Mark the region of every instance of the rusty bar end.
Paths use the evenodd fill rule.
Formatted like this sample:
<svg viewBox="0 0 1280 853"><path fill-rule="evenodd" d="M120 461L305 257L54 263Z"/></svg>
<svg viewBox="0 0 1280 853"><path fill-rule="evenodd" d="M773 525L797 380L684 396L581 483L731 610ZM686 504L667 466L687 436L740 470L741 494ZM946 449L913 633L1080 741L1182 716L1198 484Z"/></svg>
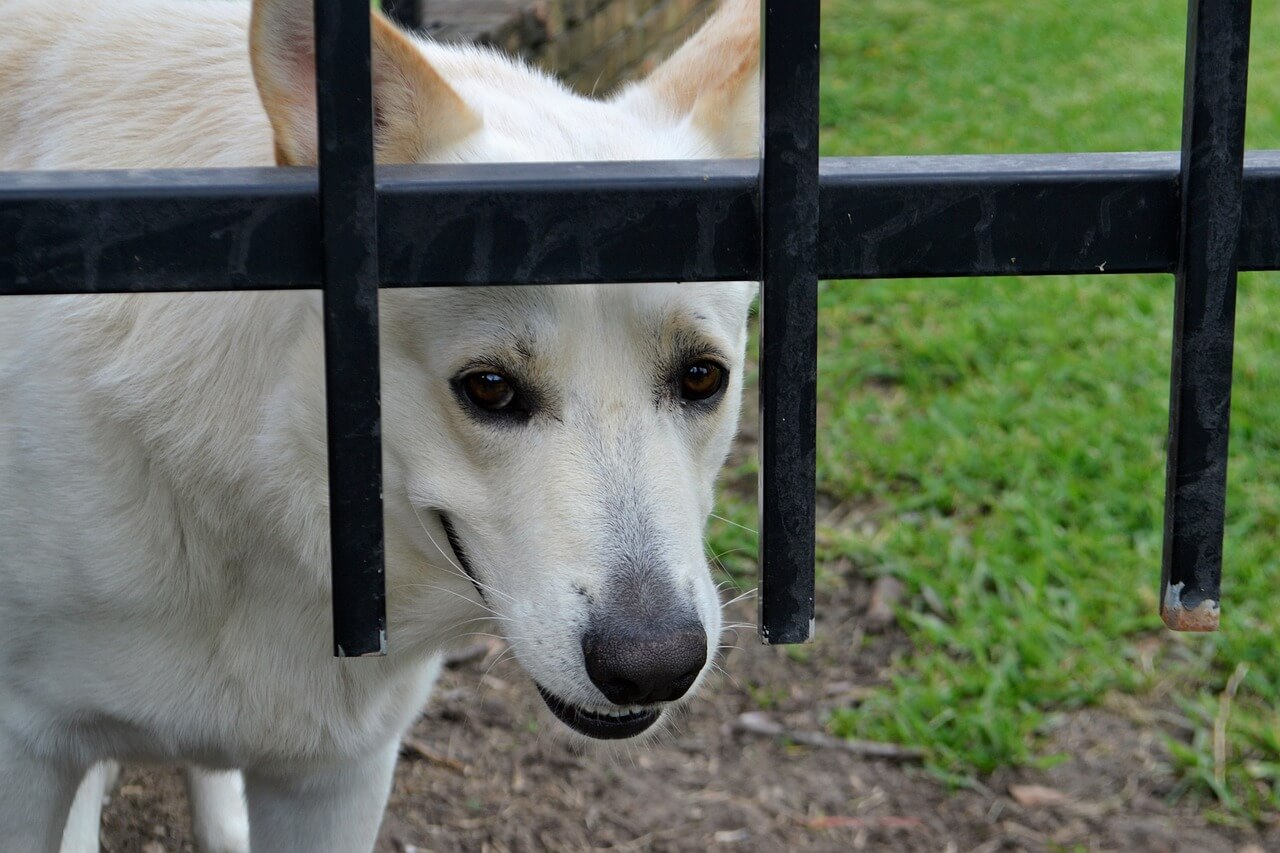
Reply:
<svg viewBox="0 0 1280 853"><path fill-rule="evenodd" d="M1160 613L1162 619L1168 628L1175 631L1205 633L1218 631L1220 622L1220 608L1218 600L1204 599L1191 606L1182 600L1183 583L1169 585L1166 590L1165 597L1161 604Z"/></svg>

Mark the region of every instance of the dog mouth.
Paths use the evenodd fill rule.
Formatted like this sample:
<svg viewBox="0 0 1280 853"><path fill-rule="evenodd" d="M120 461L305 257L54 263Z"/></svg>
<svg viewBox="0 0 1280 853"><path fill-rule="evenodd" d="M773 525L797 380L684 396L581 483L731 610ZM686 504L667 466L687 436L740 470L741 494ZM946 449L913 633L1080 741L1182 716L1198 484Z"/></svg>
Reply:
<svg viewBox="0 0 1280 853"><path fill-rule="evenodd" d="M656 723L663 713L661 708L638 706L613 710L591 709L573 705L551 693L535 682L540 695L557 719L573 730L588 737L603 740L614 740L634 737L646 731Z"/></svg>
<svg viewBox="0 0 1280 853"><path fill-rule="evenodd" d="M451 549L458 564L473 584L482 600L487 602L485 594L466 552L462 546L460 540L450 519L444 511L436 510Z"/></svg>
<svg viewBox="0 0 1280 853"><path fill-rule="evenodd" d="M612 709L595 709L576 706L556 696L535 682L538 692L555 717L571 729L588 737L604 740L614 740L635 737L652 727L662 716L662 708L637 706ZM445 512L437 510L444 532L458 564L474 585L482 601L487 602L487 598L452 522Z"/></svg>

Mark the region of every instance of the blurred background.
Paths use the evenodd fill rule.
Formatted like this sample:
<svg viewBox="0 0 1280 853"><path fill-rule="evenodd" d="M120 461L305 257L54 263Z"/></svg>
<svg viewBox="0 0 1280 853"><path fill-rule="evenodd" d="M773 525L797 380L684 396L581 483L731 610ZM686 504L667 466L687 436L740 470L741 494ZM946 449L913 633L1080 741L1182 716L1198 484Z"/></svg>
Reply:
<svg viewBox="0 0 1280 853"><path fill-rule="evenodd" d="M808 647L761 648L754 639L755 477L753 399L707 540L738 624L716 678L679 726L652 745L583 756L558 739L515 665L492 643L460 656L407 745L381 843L384 851L616 847L624 849L1280 850L1280 615L1280 275L1243 274L1240 285L1221 633L1175 636L1157 617L1173 291L1168 275L823 283L820 297L818 642ZM821 116L824 155L1003 153L1179 149L1186 0L1083 4L1035 0L825 0ZM424 26L442 38L484 40L562 71L575 87L600 92L645 69L700 22L711 4L694 0L427 0ZM107 813L107 849L187 849L177 776L133 769ZM1280 7L1259 2L1254 9L1248 147L1280 147Z"/></svg>

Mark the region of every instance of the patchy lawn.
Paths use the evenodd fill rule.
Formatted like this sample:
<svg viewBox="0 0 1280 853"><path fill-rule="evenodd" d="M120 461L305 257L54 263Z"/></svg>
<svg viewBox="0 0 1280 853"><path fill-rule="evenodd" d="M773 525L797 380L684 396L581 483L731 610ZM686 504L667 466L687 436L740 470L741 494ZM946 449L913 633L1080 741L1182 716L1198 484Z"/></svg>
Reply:
<svg viewBox="0 0 1280 853"><path fill-rule="evenodd" d="M1240 292L1222 633L1207 637L1166 633L1157 615L1173 289L1169 276L1115 276L825 283L821 293L819 482L827 512L819 533L819 552L827 565L850 560L866 577L893 576L906 586L896 614L910 641L887 686L857 706L834 709L825 721L834 733L923 746L933 773L968 785L1003 767L1046 767L1066 757L1051 734L1064 715L1125 696L1160 714L1150 722L1165 740L1179 780L1172 793L1193 789L1217 799L1222 819L1270 819L1280 804L1280 640L1276 613L1280 526L1280 275L1245 275ZM1186 3L1172 0L1089 5L991 0L829 0L824 5L822 117L824 153L831 155L1177 149L1179 141ZM1250 147L1280 147L1280 53L1280 6L1255 7L1248 134ZM710 542L731 571L749 577L755 537L740 528L717 523ZM755 511L745 490L729 488L721 514L749 527ZM820 632L845 615L819 611Z"/></svg>

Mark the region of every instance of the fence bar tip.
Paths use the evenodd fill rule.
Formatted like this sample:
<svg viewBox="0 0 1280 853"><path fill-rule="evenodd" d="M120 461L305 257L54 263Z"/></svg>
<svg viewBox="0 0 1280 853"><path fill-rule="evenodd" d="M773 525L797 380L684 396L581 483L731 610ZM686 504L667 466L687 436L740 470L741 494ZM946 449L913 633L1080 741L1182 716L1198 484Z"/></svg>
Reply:
<svg viewBox="0 0 1280 853"><path fill-rule="evenodd" d="M1166 626L1172 630L1182 632L1215 632L1219 629L1220 613L1219 601L1211 599L1204 599L1194 604L1184 601L1182 595L1184 584L1176 583L1167 585L1164 599L1161 604L1160 615Z"/></svg>
<svg viewBox="0 0 1280 853"><path fill-rule="evenodd" d="M378 657L385 656L388 651L387 632L384 624L378 631L378 643L376 648L370 651L361 652L353 655L347 653L344 647L339 643L335 643L335 656L340 658L353 657Z"/></svg>

